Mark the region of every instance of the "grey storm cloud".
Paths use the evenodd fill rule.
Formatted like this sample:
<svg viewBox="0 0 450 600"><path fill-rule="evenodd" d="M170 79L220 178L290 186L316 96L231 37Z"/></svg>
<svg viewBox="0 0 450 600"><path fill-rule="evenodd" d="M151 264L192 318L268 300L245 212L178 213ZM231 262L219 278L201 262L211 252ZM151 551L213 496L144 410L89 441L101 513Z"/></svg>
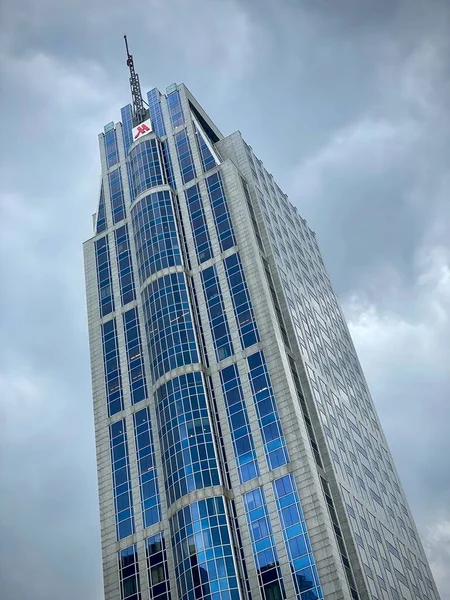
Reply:
<svg viewBox="0 0 450 600"><path fill-rule="evenodd" d="M91 235L91 215L96 209L100 170L96 136L106 122L120 119L119 108L130 101L122 35L127 32L144 90L184 81L226 135L238 128L316 232L329 270L345 312L443 599L450 599L450 457L447 427L450 417L450 103L450 4L443 0L342 0L337 3L321 0L207 0L91 1L21 0L1 3L0 70L1 90L0 241L1 263L0 328L0 589L5 600L99 600L103 598L96 483L95 455L81 243Z"/></svg>

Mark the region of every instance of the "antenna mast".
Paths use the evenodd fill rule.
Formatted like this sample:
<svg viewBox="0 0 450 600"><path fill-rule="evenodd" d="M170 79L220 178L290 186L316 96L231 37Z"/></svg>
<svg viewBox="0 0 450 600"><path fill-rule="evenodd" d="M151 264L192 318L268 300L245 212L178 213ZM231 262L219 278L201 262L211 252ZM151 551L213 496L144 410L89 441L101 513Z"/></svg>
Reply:
<svg viewBox="0 0 450 600"><path fill-rule="evenodd" d="M130 80L129 78L131 92L133 101L133 109L135 125L136 125L144 121L147 115L147 111L144 105L144 101L142 97L138 73L135 72L133 57L129 52L128 44L126 34L124 37L127 55L127 66L129 67L130 75Z"/></svg>

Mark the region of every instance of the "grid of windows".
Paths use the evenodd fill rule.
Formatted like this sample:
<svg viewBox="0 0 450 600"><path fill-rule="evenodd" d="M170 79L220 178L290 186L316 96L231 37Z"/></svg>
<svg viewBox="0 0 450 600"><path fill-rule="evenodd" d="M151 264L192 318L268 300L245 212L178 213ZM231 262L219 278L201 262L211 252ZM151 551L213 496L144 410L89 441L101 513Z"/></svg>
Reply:
<svg viewBox="0 0 450 600"><path fill-rule="evenodd" d="M198 263L201 264L212 257L212 249L203 206L200 190L198 185L193 185L185 191L185 195L192 229L193 233L196 251Z"/></svg>
<svg viewBox="0 0 450 600"><path fill-rule="evenodd" d="M247 522L250 534L254 559L263 600L281 600L286 597L282 575L279 563L278 555L274 539L272 533L272 529L263 488L258 488L249 492L244 495L244 504Z"/></svg>
<svg viewBox="0 0 450 600"><path fill-rule="evenodd" d="M199 358L192 319L185 275L181 273L177 273L161 277L145 288L144 293L144 310L146 321L147 335L153 380L156 381L159 377L173 369L181 366L198 362Z"/></svg>
<svg viewBox="0 0 450 600"><path fill-rule="evenodd" d="M96 228L96 233L98 234L104 231L107 228L106 210L103 181L101 186L98 210Z"/></svg>
<svg viewBox="0 0 450 600"><path fill-rule="evenodd" d="M239 254L235 253L224 260L225 270L230 291L239 332L242 348L246 348L258 342L259 342L259 335L250 299L243 269Z"/></svg>
<svg viewBox="0 0 450 600"><path fill-rule="evenodd" d="M158 487L158 479L155 460L155 454L150 414L148 406L134 414L134 428L140 490L141 504L144 528L151 526L161 520L161 511Z"/></svg>
<svg viewBox="0 0 450 600"><path fill-rule="evenodd" d="M128 230L127 224L126 224L115 230L116 257L117 257L120 289L122 307L135 299L135 288L133 271L132 267L130 250Z"/></svg>
<svg viewBox="0 0 450 600"><path fill-rule="evenodd" d="M147 96L150 114L151 119L153 127L158 136L161 137L165 136L166 134L159 96L159 91L155 88L147 93Z"/></svg>
<svg viewBox="0 0 450 600"><path fill-rule="evenodd" d="M107 167L109 168L117 164L119 160L116 131L117 130L113 129L104 135L104 142L106 161Z"/></svg>
<svg viewBox="0 0 450 600"><path fill-rule="evenodd" d="M258 418L258 421L263 440L265 453L270 471L289 462L289 457L281 425L269 375L263 351L254 354L248 357L249 374L249 378Z"/></svg>
<svg viewBox="0 0 450 600"><path fill-rule="evenodd" d="M234 352L230 331L224 305L218 277L216 267L212 266L202 271L201 275L204 293L214 345L217 360L219 361L231 356Z"/></svg>
<svg viewBox="0 0 450 600"><path fill-rule="evenodd" d="M222 252L236 245L236 242L232 226L226 199L223 187L221 176L218 172L206 178L206 184L214 218L215 225Z"/></svg>
<svg viewBox="0 0 450 600"><path fill-rule="evenodd" d="M187 183L196 177L196 173L190 144L186 129L183 129L174 135L174 137L183 184Z"/></svg>
<svg viewBox="0 0 450 600"><path fill-rule="evenodd" d="M137 309L133 308L123 314L124 331L125 337L127 356L129 381L132 404L135 404L147 398L147 388L142 351L141 336Z"/></svg>
<svg viewBox="0 0 450 600"><path fill-rule="evenodd" d="M100 316L103 317L114 311L114 301L112 285L111 269L109 248L108 241L108 237L107 235L95 241L95 249L98 287Z"/></svg>
<svg viewBox="0 0 450 600"><path fill-rule="evenodd" d="M208 172L213 168L217 166L216 161L205 140L200 130L196 126L195 129L197 142L202 162L204 172Z"/></svg>
<svg viewBox="0 0 450 600"><path fill-rule="evenodd" d="M124 219L126 215L125 212L124 197L122 181L121 171L120 167L108 174L108 179L111 202L113 221L114 224Z"/></svg>
<svg viewBox="0 0 450 600"><path fill-rule="evenodd" d="M180 600L202 599L229 600L240 600L240 594L233 556L232 543L225 508L225 503L223 497L203 499L188 506L177 512L171 520L172 547L174 548L175 572Z"/></svg>
<svg viewBox="0 0 450 600"><path fill-rule="evenodd" d="M167 103L172 126L174 128L184 124L184 118L179 91L174 91L168 95L167 99Z"/></svg>
<svg viewBox="0 0 450 600"><path fill-rule="evenodd" d="M160 143L166 179L168 184L175 189L176 187L173 169L170 152L169 146L167 140Z"/></svg>
<svg viewBox="0 0 450 600"><path fill-rule="evenodd" d="M257 477L260 473L255 448L248 417L247 410L237 366L234 364L225 368L220 371L221 384L226 406L228 421L232 439L234 452L240 480L240 484Z"/></svg>
<svg viewBox="0 0 450 600"><path fill-rule="evenodd" d="M120 586L121 594L121 600L141 600L140 584L138 558L137 548L136 544L118 552Z"/></svg>
<svg viewBox="0 0 450 600"><path fill-rule="evenodd" d="M121 116L123 131L123 138L125 153L126 154L128 153L129 149L133 142L132 135L133 124L132 123L132 108L130 103L121 109Z"/></svg>
<svg viewBox="0 0 450 600"><path fill-rule="evenodd" d="M147 138L134 147L130 153L131 172L133 185L133 192L135 197L147 189L164 184L158 148L158 144L156 140Z"/></svg>
<svg viewBox="0 0 450 600"><path fill-rule="evenodd" d="M164 536L161 532L145 540L147 564L147 569L149 593L150 600L171 600L170 585L166 551Z"/></svg>
<svg viewBox="0 0 450 600"><path fill-rule="evenodd" d="M114 500L115 510L116 531L117 541L135 533L134 514L133 507L128 445L127 439L125 419L113 423L109 428L111 459L112 467Z"/></svg>
<svg viewBox="0 0 450 600"><path fill-rule="evenodd" d="M172 200L171 192L165 190L150 194L142 199L132 210L132 220L135 239L136 252L140 282L144 282L149 276L160 270L170 266L181 265L181 254L177 234L177 229Z"/></svg>
<svg viewBox="0 0 450 600"><path fill-rule="evenodd" d="M114 318L101 325L102 333L102 339L103 357L108 411L108 415L111 416L123 410L123 399L121 374L119 358L116 319Z"/></svg>
<svg viewBox="0 0 450 600"><path fill-rule="evenodd" d="M295 481L293 475L289 474L273 482L273 486L278 512L282 527L285 543L298 600L318 600L323 598L320 586L305 522Z"/></svg>
<svg viewBox="0 0 450 600"><path fill-rule="evenodd" d="M165 477L165 487L169 505L188 493L198 489L220 484L219 475L212 432L209 417L206 393L202 373L194 372L172 379L157 390L157 405L160 437Z"/></svg>

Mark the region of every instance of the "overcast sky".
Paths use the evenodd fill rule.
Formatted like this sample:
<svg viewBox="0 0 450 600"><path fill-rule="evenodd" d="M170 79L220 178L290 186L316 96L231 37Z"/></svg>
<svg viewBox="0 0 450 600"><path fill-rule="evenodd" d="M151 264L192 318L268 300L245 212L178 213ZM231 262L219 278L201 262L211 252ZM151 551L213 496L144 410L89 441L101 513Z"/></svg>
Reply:
<svg viewBox="0 0 450 600"><path fill-rule="evenodd" d="M93 421L81 242L91 236L100 171L96 136L107 122L120 119L120 107L130 101L122 35L127 32L144 92L156 86L163 90L173 82L184 82L226 135L238 128L316 232L334 285L339 295L443 599L450 599L450 451L449 446L450 390L450 0L122 0L1 0L0 31L1 106L0 239L1 265L0 336L0 591L6 600L102 600L102 588Z"/></svg>

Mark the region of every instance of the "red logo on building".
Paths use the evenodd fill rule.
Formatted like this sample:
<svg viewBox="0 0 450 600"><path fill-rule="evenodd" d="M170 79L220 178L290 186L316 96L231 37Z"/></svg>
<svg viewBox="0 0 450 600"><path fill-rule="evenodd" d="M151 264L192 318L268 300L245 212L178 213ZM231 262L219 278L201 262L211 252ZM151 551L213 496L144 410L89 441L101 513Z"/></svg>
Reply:
<svg viewBox="0 0 450 600"><path fill-rule="evenodd" d="M135 134L134 140L136 140L140 135L151 132L150 131L150 129L144 122L143 124L137 126L136 136Z"/></svg>

